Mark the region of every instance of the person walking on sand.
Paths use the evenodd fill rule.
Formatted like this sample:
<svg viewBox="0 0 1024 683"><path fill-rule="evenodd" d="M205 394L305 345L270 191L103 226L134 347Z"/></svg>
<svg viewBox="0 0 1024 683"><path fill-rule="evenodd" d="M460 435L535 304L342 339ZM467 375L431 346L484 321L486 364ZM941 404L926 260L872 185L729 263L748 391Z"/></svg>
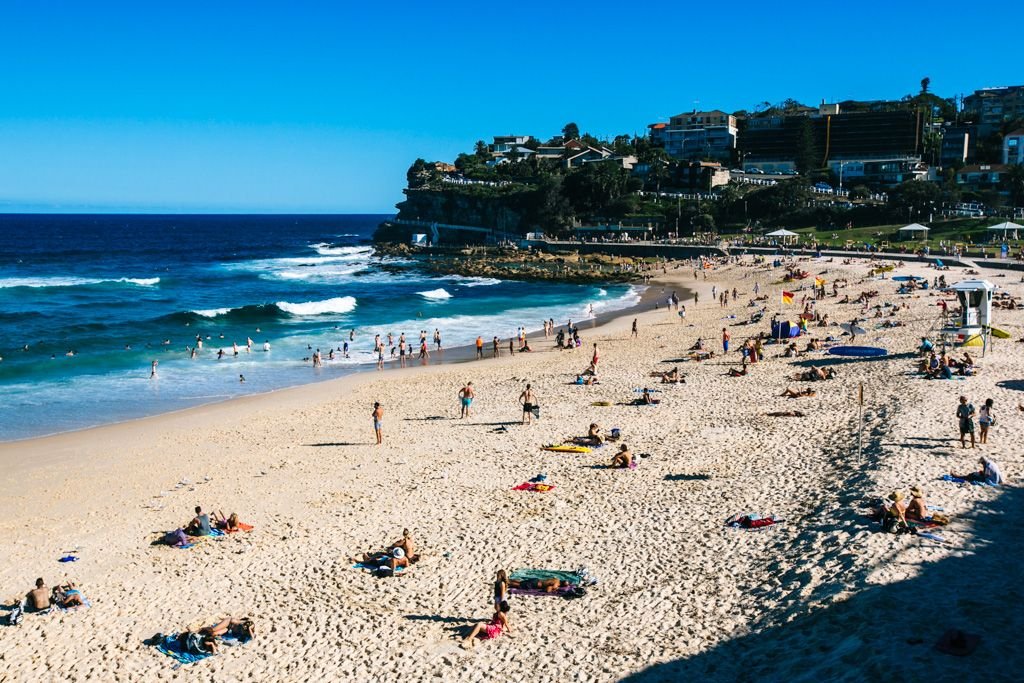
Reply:
<svg viewBox="0 0 1024 683"><path fill-rule="evenodd" d="M461 412L460 417L465 418L471 416L471 407L475 394L472 382L467 382L458 394L461 406Z"/></svg>
<svg viewBox="0 0 1024 683"><path fill-rule="evenodd" d="M960 439L962 448L966 448L965 439L966 435L970 433L971 447L975 449L975 429L974 425L975 409L973 405L969 403L966 396L960 396L959 400L959 404L956 411L956 415L959 420Z"/></svg>
<svg viewBox="0 0 1024 683"><path fill-rule="evenodd" d="M376 439L376 445L382 445L383 441L383 433L382 433L384 409L379 402L375 402L373 411L372 412L373 423Z"/></svg>
<svg viewBox="0 0 1024 683"><path fill-rule="evenodd" d="M533 411L536 406L536 397L532 389L530 384L527 384L519 399L523 409L522 420L522 424L532 424Z"/></svg>
<svg viewBox="0 0 1024 683"><path fill-rule="evenodd" d="M635 317L632 322L631 337L636 339L638 336L638 321Z"/></svg>
<svg viewBox="0 0 1024 683"><path fill-rule="evenodd" d="M593 353L591 363L591 367L596 370L597 364L598 366L599 356L598 347L597 343L593 343Z"/></svg>
<svg viewBox="0 0 1024 683"><path fill-rule="evenodd" d="M476 343L476 359L483 359L483 341L482 336L477 336Z"/></svg>
<svg viewBox="0 0 1024 683"><path fill-rule="evenodd" d="M514 355L515 351L514 343L515 339L511 337L510 336L509 343L509 353L510 355Z"/></svg>
<svg viewBox="0 0 1024 683"><path fill-rule="evenodd" d="M496 335L492 340L493 348L492 357L497 359L500 355L500 343L499 339Z"/></svg>
<svg viewBox="0 0 1024 683"><path fill-rule="evenodd" d="M722 328L722 344L724 353L728 353L729 349L729 344L731 337L729 333L726 328Z"/></svg>

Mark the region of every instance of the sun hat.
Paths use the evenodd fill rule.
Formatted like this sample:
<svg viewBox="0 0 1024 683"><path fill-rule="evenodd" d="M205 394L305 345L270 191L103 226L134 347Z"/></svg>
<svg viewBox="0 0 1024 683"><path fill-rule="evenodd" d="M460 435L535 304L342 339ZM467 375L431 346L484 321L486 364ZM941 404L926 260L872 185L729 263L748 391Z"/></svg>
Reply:
<svg viewBox="0 0 1024 683"><path fill-rule="evenodd" d="M919 487L915 486L910 489L911 495L915 498L919 498L923 497L923 491Z"/></svg>
<svg viewBox="0 0 1024 683"><path fill-rule="evenodd" d="M904 499L904 494L900 491L894 491L887 497L894 502L898 502Z"/></svg>
<svg viewBox="0 0 1024 683"><path fill-rule="evenodd" d="M395 558L403 558L405 555L404 549L400 548L397 547L393 549L392 553Z"/></svg>

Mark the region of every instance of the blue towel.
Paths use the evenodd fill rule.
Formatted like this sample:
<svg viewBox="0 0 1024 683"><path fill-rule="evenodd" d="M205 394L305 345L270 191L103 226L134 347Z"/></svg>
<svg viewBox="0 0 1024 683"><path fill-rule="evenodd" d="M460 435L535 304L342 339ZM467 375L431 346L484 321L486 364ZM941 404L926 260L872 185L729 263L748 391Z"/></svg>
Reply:
<svg viewBox="0 0 1024 683"><path fill-rule="evenodd" d="M178 641L178 635L174 634L167 636L163 636L162 640L156 644L156 649L162 653L172 658L180 664L191 664L213 656L213 653L207 653L197 654L188 652L181 647Z"/></svg>
<svg viewBox="0 0 1024 683"><path fill-rule="evenodd" d="M947 474L940 477L940 480L960 484L970 484L978 486L994 486L994 485L986 481L969 480Z"/></svg>
<svg viewBox="0 0 1024 683"><path fill-rule="evenodd" d="M372 565L360 562L356 562L352 567L353 568L376 572L379 570L379 565ZM406 569L405 567L398 567L394 573L400 573Z"/></svg>

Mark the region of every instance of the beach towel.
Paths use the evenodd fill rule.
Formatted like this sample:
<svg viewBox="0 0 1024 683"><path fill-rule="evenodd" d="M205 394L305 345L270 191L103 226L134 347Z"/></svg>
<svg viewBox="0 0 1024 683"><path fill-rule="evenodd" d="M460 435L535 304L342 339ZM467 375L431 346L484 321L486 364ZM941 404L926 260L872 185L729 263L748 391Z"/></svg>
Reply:
<svg viewBox="0 0 1024 683"><path fill-rule="evenodd" d="M226 533L246 532L251 532L255 527L241 522L238 522L238 529L225 529Z"/></svg>
<svg viewBox="0 0 1024 683"><path fill-rule="evenodd" d="M356 562L351 568L359 569L375 573L379 573L383 570L380 565L374 565L361 562ZM394 574L401 574L408 567L398 567L394 572ZM391 573L390 567L388 568L386 573Z"/></svg>
<svg viewBox="0 0 1024 683"><path fill-rule="evenodd" d="M512 490L523 491L546 492L554 488L554 484L548 484L537 482L524 482L512 488Z"/></svg>
<svg viewBox="0 0 1024 683"><path fill-rule="evenodd" d="M939 480L960 484L970 484L978 486L996 486L986 481L970 480L948 474L941 476Z"/></svg>
<svg viewBox="0 0 1024 683"><path fill-rule="evenodd" d="M179 665L186 664L191 664L213 656L213 653L203 653L199 654L186 651L181 645L178 640L178 633L166 636L161 636L155 646L158 651L174 659Z"/></svg>
<svg viewBox="0 0 1024 683"><path fill-rule="evenodd" d="M755 531L765 529L782 523L785 521L772 515L761 515L758 513L740 513L729 518L725 521L725 525L733 529L741 529L747 531Z"/></svg>
<svg viewBox="0 0 1024 683"><path fill-rule="evenodd" d="M596 579L592 578L584 567L575 571L536 569L518 569L512 572L509 579L517 581L557 579L563 584L556 591L548 592L540 589L510 588L511 593L519 595L542 597L547 596L570 597L580 597L585 594L584 585L592 585L596 583Z"/></svg>

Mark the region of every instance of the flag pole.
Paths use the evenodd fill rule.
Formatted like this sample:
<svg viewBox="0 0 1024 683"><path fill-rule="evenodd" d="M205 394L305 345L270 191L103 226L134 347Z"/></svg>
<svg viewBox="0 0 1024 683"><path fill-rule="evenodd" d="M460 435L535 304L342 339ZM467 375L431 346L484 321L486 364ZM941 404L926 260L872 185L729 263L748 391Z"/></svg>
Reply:
<svg viewBox="0 0 1024 683"><path fill-rule="evenodd" d="M863 382L860 382L858 388L858 420L859 424L858 435L858 460L859 462L863 460L862 453L862 445L863 429L864 425L863 418L864 392Z"/></svg>

